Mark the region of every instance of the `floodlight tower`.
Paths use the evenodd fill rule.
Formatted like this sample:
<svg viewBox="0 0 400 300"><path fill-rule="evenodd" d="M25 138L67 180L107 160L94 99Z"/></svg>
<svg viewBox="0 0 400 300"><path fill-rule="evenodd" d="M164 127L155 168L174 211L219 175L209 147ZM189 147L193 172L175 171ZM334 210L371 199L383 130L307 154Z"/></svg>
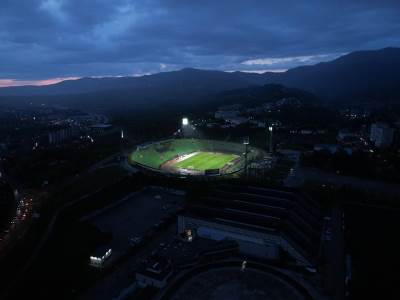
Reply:
<svg viewBox="0 0 400 300"><path fill-rule="evenodd" d="M249 137L245 137L247 138L244 138L243 143L245 146L245 174L247 178L248 172L248 149L249 141Z"/></svg>
<svg viewBox="0 0 400 300"><path fill-rule="evenodd" d="M271 124L268 129L269 131L269 151L271 155L273 151L273 127Z"/></svg>
<svg viewBox="0 0 400 300"><path fill-rule="evenodd" d="M122 128L121 129L120 141L121 151L121 160L124 156L124 150L123 146L124 140L124 132Z"/></svg>
<svg viewBox="0 0 400 300"><path fill-rule="evenodd" d="M182 137L185 137L185 132L187 135L187 130L189 123L189 121L187 117L183 117L182 120L182 124L181 129Z"/></svg>

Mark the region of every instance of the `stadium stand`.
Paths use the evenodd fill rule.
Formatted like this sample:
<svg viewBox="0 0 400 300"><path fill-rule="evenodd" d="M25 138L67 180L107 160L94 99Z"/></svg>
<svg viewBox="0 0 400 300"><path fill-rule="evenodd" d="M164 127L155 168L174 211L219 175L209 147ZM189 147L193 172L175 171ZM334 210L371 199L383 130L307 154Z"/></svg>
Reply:
<svg viewBox="0 0 400 300"><path fill-rule="evenodd" d="M247 249L258 249L261 256L268 252L263 246L273 248L269 258L275 259L281 249L285 251L301 264L314 266L317 261L323 222L319 205L311 199L295 193L273 189L247 186L225 185L208 191L200 195L193 196L185 211L180 217L180 231L188 228L202 232L207 232L216 238L224 232L228 238L237 239L240 245L241 241L254 241L254 246L247 245Z"/></svg>

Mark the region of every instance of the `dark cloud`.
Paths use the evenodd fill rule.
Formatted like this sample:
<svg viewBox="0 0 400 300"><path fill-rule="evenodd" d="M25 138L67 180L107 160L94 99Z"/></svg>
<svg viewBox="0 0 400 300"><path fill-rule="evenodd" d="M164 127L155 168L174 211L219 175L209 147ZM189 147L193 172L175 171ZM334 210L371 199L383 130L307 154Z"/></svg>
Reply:
<svg viewBox="0 0 400 300"><path fill-rule="evenodd" d="M175 0L29 0L2 0L0 11L0 79L13 79L34 80L63 77L116 75L130 75L192 67L226 70L276 70L285 69L301 64L307 64L334 58L343 53L361 49L371 49L392 46L400 46L400 2L367 0L361 1L322 1L318 0L266 1L203 0L199 1Z"/></svg>

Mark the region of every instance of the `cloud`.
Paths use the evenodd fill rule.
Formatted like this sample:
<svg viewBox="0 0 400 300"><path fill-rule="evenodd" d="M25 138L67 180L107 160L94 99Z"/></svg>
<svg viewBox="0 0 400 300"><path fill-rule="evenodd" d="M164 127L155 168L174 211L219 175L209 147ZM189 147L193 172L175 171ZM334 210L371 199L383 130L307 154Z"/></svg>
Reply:
<svg viewBox="0 0 400 300"><path fill-rule="evenodd" d="M0 11L0 79L15 78L21 81L38 81L49 78L80 77L89 76L146 74L189 67L224 70L240 70L252 72L287 69L303 64L311 64L332 59L343 53L364 49L375 49L390 46L400 46L400 1L340 1L294 0L273 1L255 0L244 1L234 0L210 0L194 1L172 0L144 0L140 1L126 0L35 0L25 1L3 0Z"/></svg>
<svg viewBox="0 0 400 300"><path fill-rule="evenodd" d="M287 69L261 69L253 70L243 69L239 72L251 73L261 74L269 72L276 73L281 73L287 71ZM239 70L228 70L230 71L225 71L228 72L235 72Z"/></svg>
<svg viewBox="0 0 400 300"><path fill-rule="evenodd" d="M63 9L63 0L45 0L40 4L39 8L47 12L51 15L57 20L61 22L65 22L67 20L67 16L64 10Z"/></svg>
<svg viewBox="0 0 400 300"><path fill-rule="evenodd" d="M107 47L113 47L113 43L112 38L124 35L135 23L139 17L134 5L132 4L125 4L121 6L117 6L116 10L111 19L105 22L97 24L92 32L89 32L89 36L92 35L96 39L96 43L100 46Z"/></svg>
<svg viewBox="0 0 400 300"><path fill-rule="evenodd" d="M64 78L55 78L40 80L26 80L6 79L0 79L0 87L21 86L28 85L41 86L53 84L58 83L62 81L69 80L75 80L80 78L78 77L66 77Z"/></svg>
<svg viewBox="0 0 400 300"><path fill-rule="evenodd" d="M332 55L322 54L318 54L320 55L302 56L289 57L277 58L263 58L247 60L243 62L242 63L242 64L251 66L254 65L273 65L285 63L290 63L294 62L299 63L303 63L303 64L322 60L325 58L332 57Z"/></svg>

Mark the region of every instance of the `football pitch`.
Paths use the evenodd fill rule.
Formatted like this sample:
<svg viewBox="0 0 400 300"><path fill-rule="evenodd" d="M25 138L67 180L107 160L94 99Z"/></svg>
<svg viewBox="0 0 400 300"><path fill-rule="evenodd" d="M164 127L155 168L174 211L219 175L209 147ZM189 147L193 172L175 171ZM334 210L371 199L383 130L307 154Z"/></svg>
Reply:
<svg viewBox="0 0 400 300"><path fill-rule="evenodd" d="M174 164L173 167L177 169L186 169L202 171L210 169L220 169L224 167L224 166L238 157L238 155L232 154L219 153L207 152L200 152L183 160Z"/></svg>

